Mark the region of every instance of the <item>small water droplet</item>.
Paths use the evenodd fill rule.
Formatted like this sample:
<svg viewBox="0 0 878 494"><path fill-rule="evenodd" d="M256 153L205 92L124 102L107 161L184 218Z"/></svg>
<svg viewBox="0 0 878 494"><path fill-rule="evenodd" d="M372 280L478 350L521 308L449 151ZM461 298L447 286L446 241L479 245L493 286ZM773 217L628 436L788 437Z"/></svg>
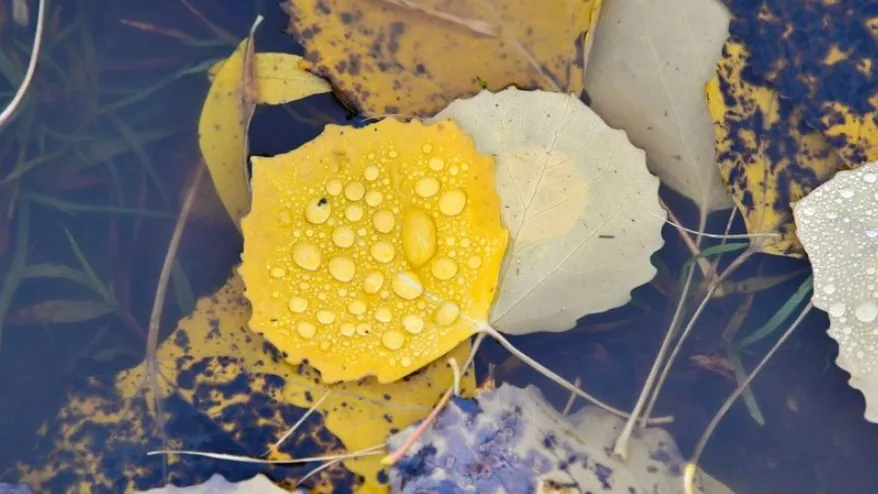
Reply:
<svg viewBox="0 0 878 494"><path fill-rule="evenodd" d="M394 159L398 157L399 155L399 153L395 150L391 150L390 152L389 150L388 156L389 158Z"/></svg>
<svg viewBox="0 0 878 494"><path fill-rule="evenodd" d="M348 337L352 337L355 333L355 328L354 324L350 323L343 323L340 327L340 332L343 336Z"/></svg>
<svg viewBox="0 0 878 494"><path fill-rule="evenodd" d="M345 210L345 218L352 222L356 222L361 220L364 214L364 210L360 205L356 204L352 204L347 206Z"/></svg>
<svg viewBox="0 0 878 494"><path fill-rule="evenodd" d="M286 270L282 268L278 267L277 267L270 269L270 276L274 278L283 278L286 274Z"/></svg>
<svg viewBox="0 0 878 494"><path fill-rule="evenodd" d="M458 268L457 262L452 259L445 257L434 259L431 267L431 271L434 277L440 280L448 280L452 278L457 274Z"/></svg>
<svg viewBox="0 0 878 494"><path fill-rule="evenodd" d="M371 330L371 326L367 323L358 323L356 326L356 331L358 335L362 336L366 336L370 334Z"/></svg>
<svg viewBox="0 0 878 494"><path fill-rule="evenodd" d="M370 247L370 253L375 260L385 264L391 262L395 256L395 250L392 244L382 241L378 241Z"/></svg>
<svg viewBox="0 0 878 494"><path fill-rule="evenodd" d="M308 222L314 224L322 224L330 217L332 210L331 205L325 197L315 197L306 204L305 211L305 217Z"/></svg>
<svg viewBox="0 0 878 494"><path fill-rule="evenodd" d="M364 178L369 181L375 181L379 176L379 169L375 166L367 166L364 172Z"/></svg>
<svg viewBox="0 0 878 494"><path fill-rule="evenodd" d="M336 179L332 179L326 182L326 192L332 196L338 196L342 191L342 183Z"/></svg>
<svg viewBox="0 0 878 494"><path fill-rule="evenodd" d="M335 315L333 311L327 310L319 310L316 315L318 322L325 325L332 324L335 320Z"/></svg>
<svg viewBox="0 0 878 494"><path fill-rule="evenodd" d="M850 189L842 189L839 191L839 195L843 198L848 199L853 197L854 195L854 191Z"/></svg>
<svg viewBox="0 0 878 494"><path fill-rule="evenodd" d="M376 309L374 315L375 319L380 322L385 323L389 323L392 319L392 314L391 310L385 307L381 307Z"/></svg>
<svg viewBox="0 0 878 494"><path fill-rule="evenodd" d="M386 332L382 336L382 342L385 347L391 350L397 350L401 348L405 342L405 338L404 334L398 331L391 330Z"/></svg>
<svg viewBox="0 0 878 494"><path fill-rule="evenodd" d="M310 271L314 271L321 265L321 254L319 248L313 243L306 241L302 241L294 245L292 253L293 260L295 264L304 269Z"/></svg>
<svg viewBox="0 0 878 494"><path fill-rule="evenodd" d="M407 357L402 357L400 360L400 364L401 366L406 368L411 366L412 364L412 360L411 358L406 356Z"/></svg>
<svg viewBox="0 0 878 494"><path fill-rule="evenodd" d="M383 284L384 280L384 276L381 272L375 271L366 275L363 282L363 290L368 294L374 294L378 292L381 288Z"/></svg>
<svg viewBox="0 0 878 494"><path fill-rule="evenodd" d="M854 315L860 322L869 323L875 320L878 315L878 305L872 300L867 300L858 305L855 309Z"/></svg>
<svg viewBox="0 0 878 494"><path fill-rule="evenodd" d="M823 286L822 291L827 295L831 295L836 292L836 288L835 285L830 283Z"/></svg>
<svg viewBox="0 0 878 494"><path fill-rule="evenodd" d="M433 148L432 144L428 143L426 143L422 145L422 152L426 154L428 154L432 153L433 149Z"/></svg>
<svg viewBox="0 0 878 494"><path fill-rule="evenodd" d="M841 317L845 313L846 307L844 303L833 303L828 310L829 314L835 317Z"/></svg>
<svg viewBox="0 0 878 494"><path fill-rule="evenodd" d="M335 245L341 248L347 248L354 244L355 235L352 229L347 226L341 226L334 229L332 233L332 240Z"/></svg>
<svg viewBox="0 0 878 494"><path fill-rule="evenodd" d="M468 258L467 263L468 266L473 269L476 269L480 267L482 263L482 261L481 257L477 256L472 256Z"/></svg>
<svg viewBox="0 0 878 494"><path fill-rule="evenodd" d="M426 177L419 179L415 186L415 192L420 196L424 198L429 198L435 195L438 191L440 187L439 181L432 177Z"/></svg>
<svg viewBox="0 0 878 494"><path fill-rule="evenodd" d="M878 178L875 174L871 173L866 173L863 177L864 181L868 183L875 183Z"/></svg>
<svg viewBox="0 0 878 494"><path fill-rule="evenodd" d="M403 316L402 321L403 328L408 332L412 334L418 334L422 332L424 328L424 322L422 318L416 315L412 314L407 315Z"/></svg>
<svg viewBox="0 0 878 494"><path fill-rule="evenodd" d="M366 193L365 198L365 202L368 206L375 207L381 204L383 200L383 196L381 192L375 190L371 190Z"/></svg>
<svg viewBox="0 0 878 494"><path fill-rule="evenodd" d="M351 281L355 275L356 271L356 266L352 258L345 256L336 256L329 261L328 267L330 275L338 281L347 283Z"/></svg>
<svg viewBox="0 0 878 494"><path fill-rule="evenodd" d="M349 303L347 308L350 313L354 315L359 315L365 313L367 309L367 305L365 301L358 299Z"/></svg>
<svg viewBox="0 0 878 494"><path fill-rule="evenodd" d="M306 321L298 321L296 325L296 331L302 338L306 339L310 339L315 335L316 331L316 326L310 322Z"/></svg>
<svg viewBox="0 0 878 494"><path fill-rule="evenodd" d="M441 326L447 326L452 324L456 321L460 314L460 309L455 303L448 301L444 301L437 309L434 315L434 321Z"/></svg>
<svg viewBox="0 0 878 494"><path fill-rule="evenodd" d="M395 275L392 284L392 288L395 294L406 300L413 300L419 297L423 292L423 286L418 275L410 271L405 271Z"/></svg>
<svg viewBox="0 0 878 494"><path fill-rule="evenodd" d="M434 171L441 171L444 167L444 159L437 157L432 157L428 162L429 168Z"/></svg>
<svg viewBox="0 0 878 494"><path fill-rule="evenodd" d="M308 300L302 297L292 297L288 303L288 308L293 312L297 313L301 313L308 309Z"/></svg>
<svg viewBox="0 0 878 494"><path fill-rule="evenodd" d="M363 183L358 181L351 181L346 184L344 191L345 196L348 200L353 201L358 201L362 198L365 193L365 187Z"/></svg>

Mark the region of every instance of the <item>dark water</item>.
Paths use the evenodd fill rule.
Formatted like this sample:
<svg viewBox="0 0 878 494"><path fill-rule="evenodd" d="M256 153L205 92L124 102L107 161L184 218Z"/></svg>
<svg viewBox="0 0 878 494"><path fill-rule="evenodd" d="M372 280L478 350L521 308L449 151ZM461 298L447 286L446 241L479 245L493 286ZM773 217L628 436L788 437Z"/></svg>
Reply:
<svg viewBox="0 0 878 494"><path fill-rule="evenodd" d="M22 309L50 299L100 300L93 290L61 278L25 278L10 295L0 355L0 473L29 458L40 424L51 422L87 376L110 376L143 360L143 340L160 268L183 192L198 163L197 118L208 85L203 73L173 77L182 69L224 57L245 34L257 11L267 17L257 36L257 50L302 52L284 32L285 17L273 2L194 1L190 4L234 37L220 38L179 1L123 2L96 0L77 3L52 3L48 45L23 115L0 133L0 181L22 163L45 155L52 158L0 186L0 271L5 283L11 276L23 221L28 221L27 265L63 265L83 270L65 231L69 231L93 270L124 310L76 323L33 322ZM846 384L847 376L833 365L838 348L826 335L827 319L815 310L752 386L767 423L760 428L737 403L716 432L703 459L703 467L739 493L868 493L878 488L873 462L878 454L878 428L863 421L864 399ZM513 343L567 378L581 377L586 390L621 408L631 407L663 336L673 304L655 286L672 286L688 254L674 229L665 228L666 245L657 256L671 273L634 292L635 304L584 319L576 330L560 334L537 334L516 338ZM721 351L720 334L744 298L734 294L711 303L670 378L657 412L677 417L670 430L687 456L716 409L735 386L731 379L692 364L688 357ZM187 231L177 260L190 287L172 283L162 325L167 335L193 298L212 293L225 282L240 253L241 241L207 187ZM267 155L292 149L321 133L319 122L347 123L349 115L331 95L321 95L281 108L259 109L250 130L252 154ZM483 375L490 362L499 365L494 377L520 385L535 384L560 408L568 394L531 370L508 363L506 352L489 343L479 357L478 369ZM741 331L750 332L768 320L808 274L803 272L790 281L757 294ZM759 255L735 276L737 280L806 270L806 262ZM5 17L0 27L0 51L24 66L26 53L14 47L15 40L28 46L32 35ZM145 32L119 20L154 24L209 43L185 43L166 34ZM688 226L696 223L687 202L664 189L665 200ZM253 474L253 468L203 461L198 469L220 468L228 476L243 478ZM754 345L743 360L751 370L777 336ZM166 213L164 217L82 209L111 207ZM721 231L727 219L724 212L711 219L711 231ZM145 143L126 136L126 127L139 136L161 135ZM110 159L91 159L109 146L116 150ZM51 492L66 492L61 478ZM11 470L0 480L13 481L18 477ZM57 200L68 202L67 211L57 207ZM0 79L4 102L8 85Z"/></svg>

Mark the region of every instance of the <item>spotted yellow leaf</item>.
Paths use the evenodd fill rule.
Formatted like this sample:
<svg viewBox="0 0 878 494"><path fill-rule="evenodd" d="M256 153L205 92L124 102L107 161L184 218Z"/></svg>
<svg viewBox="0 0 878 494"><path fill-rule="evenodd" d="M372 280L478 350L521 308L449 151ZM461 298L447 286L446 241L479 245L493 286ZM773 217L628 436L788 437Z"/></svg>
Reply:
<svg viewBox="0 0 878 494"><path fill-rule="evenodd" d="M281 459L359 451L383 443L386 436L425 417L442 394L453 384L453 374L443 359L404 381L383 385L370 380L324 387L316 371L307 365L291 366L269 343L246 328L251 313L240 277L234 276L214 295L199 300L193 315L185 319L159 348L162 394L168 444L163 446L144 387L145 367L144 363L116 376L97 377L76 385L58 415L44 426L29 457L16 465L13 477L28 484L37 492L122 493L153 488L170 483L180 486L202 483L219 470L231 481L262 472L286 488L292 488L315 464L292 467L249 466L190 456L168 456L167 476L163 476L163 456L146 456L146 452L165 447L259 457L318 401L326 396L315 412L270 458ZM303 485L315 493L327 493L342 489L362 493L388 493L380 456L370 456L335 465L308 479ZM468 357L469 343L464 343L450 353L461 363ZM472 376L466 375L461 383L465 392L475 388Z"/></svg>
<svg viewBox="0 0 878 494"><path fill-rule="evenodd" d="M583 88L583 76L601 0L549 0L543 1L467 0L452 2L440 0L288 0L284 4L290 15L290 28L305 50L305 59L314 64L313 72L329 79L351 105L370 115L398 114L429 117L457 98L473 96L484 86L495 91L512 84L520 87L567 91L579 94Z"/></svg>
<svg viewBox="0 0 878 494"><path fill-rule="evenodd" d="M247 144L246 133L256 104L281 104L332 90L327 82L303 70L299 65L300 56L282 53L268 53L252 54L252 40L248 38L242 41L230 57L212 68L212 83L204 103L199 123L199 146L217 192L230 217L237 224L249 207L249 191L246 164ZM255 97L248 97L247 81L253 81ZM253 74L246 74L249 65L245 62L249 50Z"/></svg>
<svg viewBox="0 0 878 494"><path fill-rule="evenodd" d="M499 93L484 91L472 98L457 101L437 115L437 119L451 118L472 136L480 152L497 156L496 182L502 205L502 218L511 235L510 249L504 261L499 292L490 315L490 324L503 333L518 334L542 331L563 331L573 328L580 317L623 305L630 299L630 290L651 280L656 271L649 257L663 245L661 231L666 214L658 199L659 180L646 168L644 152L631 144L623 131L611 129L594 112L572 95L539 91L521 91L511 87Z"/></svg>
<svg viewBox="0 0 878 494"><path fill-rule="evenodd" d="M846 166L820 133L812 129L803 121L801 110L794 107L770 88L753 81L747 70L752 59L746 47L734 40L728 40L723 49L723 55L716 68L716 74L707 87L708 106L714 125L718 165L724 180L744 218L749 233L778 233L779 237L758 237L753 239L765 253L803 258L804 251L795 234L791 205Z"/></svg>
<svg viewBox="0 0 878 494"><path fill-rule="evenodd" d="M294 363L306 360L320 371L325 382L347 381L374 374L380 382L392 382L431 362L477 332L476 321L484 321L495 295L498 272L507 243L507 232L501 224L499 199L493 184L493 158L477 153L471 139L453 123L443 122L428 126L389 119L361 129L329 125L321 135L292 152L270 158L253 158L254 166L252 211L243 219L244 249L241 270L254 311L250 328L262 333Z"/></svg>

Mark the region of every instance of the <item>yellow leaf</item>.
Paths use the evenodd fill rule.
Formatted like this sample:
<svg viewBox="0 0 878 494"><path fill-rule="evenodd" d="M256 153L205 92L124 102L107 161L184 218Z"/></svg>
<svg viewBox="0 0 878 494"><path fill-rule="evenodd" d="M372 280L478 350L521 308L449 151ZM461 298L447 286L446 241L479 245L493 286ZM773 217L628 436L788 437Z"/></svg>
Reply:
<svg viewBox="0 0 878 494"><path fill-rule="evenodd" d="M241 279L236 276L214 295L200 300L192 316L181 321L177 329L159 348L163 405L171 448L260 456L328 390L332 391L314 415L275 452L272 459L352 452L384 443L387 436L424 418L453 381L444 359L403 381L382 386L372 380L321 387L318 373L306 365L291 366L265 340L245 328L251 315ZM152 432L154 422L143 387L146 367L142 364L115 377L90 379L85 385L76 386L68 402L56 418L43 427L32 458L15 466L20 480L29 483L36 492L127 492L154 487L172 481L177 485L190 485L204 481L217 470L216 462L184 456L169 456L168 478L162 479L161 457L144 455L163 446ZM379 455L344 462L347 468L330 467L305 484L315 492L330 492L335 488L355 486L358 493L387 493ZM267 468L263 471L289 489L312 467L301 469ZM461 363L468 357L470 346L465 342L450 353ZM470 374L461 382L466 396L476 387Z"/></svg>
<svg viewBox="0 0 878 494"><path fill-rule="evenodd" d="M261 53L255 55L253 64L256 84L256 101L249 101L245 96L245 58L249 41L245 39L228 59L217 63L210 69L209 74L213 74L212 84L205 101L199 123L199 142L202 154L220 198L232 220L238 225L240 219L249 207L249 192L246 165L247 142L246 135L255 104L280 104L301 99L314 94L329 92L331 88L326 81L307 72L299 67L300 56L282 53Z"/></svg>
<svg viewBox="0 0 878 494"><path fill-rule="evenodd" d="M404 123L389 119L361 129L329 125L319 137L291 152L270 158L253 158L254 167L252 212L243 219L244 247L241 270L254 311L250 328L262 333L294 363L306 360L321 372L325 382L347 381L374 374L381 383L395 381L440 357L476 332L476 321L485 321L496 291L497 278L508 236L500 221L500 206L493 179L493 159L477 153L470 137L449 121L426 126L418 122Z"/></svg>
<svg viewBox="0 0 878 494"><path fill-rule="evenodd" d="M717 64L716 75L707 86L708 105L714 124L717 158L721 174L744 218L749 233L779 233L781 237L759 237L753 239L765 253L803 258L804 252L796 236L790 204L798 200L846 166L819 132L814 131L803 121L801 110L794 107L770 88L753 82L745 75L749 61L749 52L738 42L729 40L724 47L723 56Z"/></svg>
<svg viewBox="0 0 878 494"><path fill-rule="evenodd" d="M474 95L481 89L480 82L494 91L512 84L525 88L539 88L579 94L583 88L583 73L591 43L591 28L597 19L600 2L596 0L505 1L501 0L447 2L443 0L375 0L368 2L349 0L288 0L285 5L290 14L290 28L305 49L305 58L314 64L314 72L329 79L350 103L369 115L398 114L420 116L432 115L455 99Z"/></svg>

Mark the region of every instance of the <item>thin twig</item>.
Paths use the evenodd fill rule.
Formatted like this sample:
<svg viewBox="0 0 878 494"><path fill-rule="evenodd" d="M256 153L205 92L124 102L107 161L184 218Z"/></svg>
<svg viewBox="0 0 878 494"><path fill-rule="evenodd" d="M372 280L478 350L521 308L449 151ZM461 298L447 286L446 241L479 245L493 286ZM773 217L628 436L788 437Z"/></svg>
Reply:
<svg viewBox="0 0 878 494"><path fill-rule="evenodd" d="M568 415L570 412L577 396L575 393L571 393L562 411L562 415ZM579 388L581 384L581 380L578 376L574 381L574 386Z"/></svg>
<svg viewBox="0 0 878 494"><path fill-rule="evenodd" d="M679 229L678 227L677 231L683 241L693 256L697 256L701 252L698 244L686 233L685 229ZM676 226L682 224L670 208L660 199L660 203L667 213L670 222ZM701 257L697 262L701 270L704 277L707 277L710 268L709 261ZM706 224L706 217L702 217L699 229L704 230L704 226L700 226Z"/></svg>
<svg viewBox="0 0 878 494"><path fill-rule="evenodd" d="M0 131L9 122L21 103L32 81L35 71L41 48L43 35L46 4L46 0L39 0L38 13L33 45L29 62L26 73L13 98L7 105L0 115Z"/></svg>
<svg viewBox="0 0 878 494"><path fill-rule="evenodd" d="M478 19L470 19L457 16L427 6L421 5L410 0L377 0L383 3L409 10L421 13L439 20L445 21L464 28L476 34L491 37L496 37L499 33L499 29L496 25L488 23Z"/></svg>
<svg viewBox="0 0 878 494"><path fill-rule="evenodd" d="M292 427L290 427L280 439L263 453L263 457L267 456L278 449L284 441L298 429L304 422L323 402L331 394L332 390L329 390L318 400L296 421Z"/></svg>

